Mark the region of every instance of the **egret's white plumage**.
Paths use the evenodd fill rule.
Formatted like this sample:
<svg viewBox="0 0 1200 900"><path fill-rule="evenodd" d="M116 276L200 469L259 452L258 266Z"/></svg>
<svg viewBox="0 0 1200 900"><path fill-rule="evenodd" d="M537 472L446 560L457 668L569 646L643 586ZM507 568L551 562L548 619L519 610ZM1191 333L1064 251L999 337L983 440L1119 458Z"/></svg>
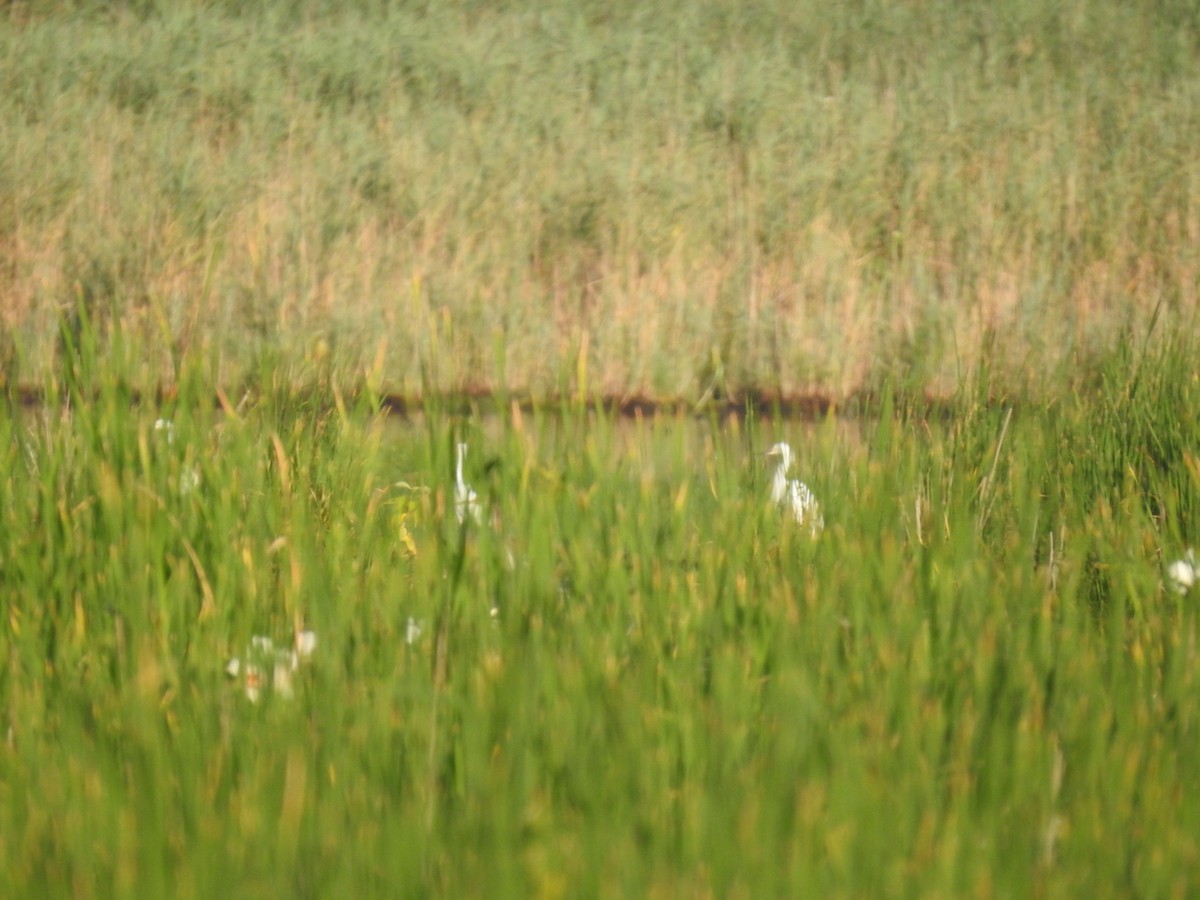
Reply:
<svg viewBox="0 0 1200 900"><path fill-rule="evenodd" d="M792 461L792 450L786 442L778 442L767 452L766 456L778 459L777 467L772 478L771 489L771 499L773 503L784 508L798 524L806 525L813 537L820 533L824 525L823 517L816 497L806 484L796 479L788 479L787 475Z"/></svg>
<svg viewBox="0 0 1200 900"><path fill-rule="evenodd" d="M456 465L455 508L456 516L459 523L464 523L468 515L478 524L482 522L482 510L475 490L466 483L463 476L463 465L467 450L467 445L464 441L456 445L457 459Z"/></svg>

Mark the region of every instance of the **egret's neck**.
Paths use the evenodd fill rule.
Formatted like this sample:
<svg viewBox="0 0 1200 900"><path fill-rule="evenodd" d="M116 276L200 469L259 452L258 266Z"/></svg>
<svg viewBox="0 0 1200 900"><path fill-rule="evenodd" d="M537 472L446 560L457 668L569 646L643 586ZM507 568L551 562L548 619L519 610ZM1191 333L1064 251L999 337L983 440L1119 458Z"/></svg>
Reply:
<svg viewBox="0 0 1200 900"><path fill-rule="evenodd" d="M787 490L787 467L788 460L784 457L780 459L772 479L771 492L772 501L776 503L781 502Z"/></svg>

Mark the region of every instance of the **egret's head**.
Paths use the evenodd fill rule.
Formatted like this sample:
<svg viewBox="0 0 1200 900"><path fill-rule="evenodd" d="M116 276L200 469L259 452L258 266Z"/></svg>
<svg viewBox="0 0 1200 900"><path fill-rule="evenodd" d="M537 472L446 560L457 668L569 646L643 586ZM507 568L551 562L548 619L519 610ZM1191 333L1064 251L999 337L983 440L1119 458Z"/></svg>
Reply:
<svg viewBox="0 0 1200 900"><path fill-rule="evenodd" d="M790 446L785 442L778 442L769 449L765 454L767 457L779 459L782 468L787 469L790 465L792 457L792 452Z"/></svg>

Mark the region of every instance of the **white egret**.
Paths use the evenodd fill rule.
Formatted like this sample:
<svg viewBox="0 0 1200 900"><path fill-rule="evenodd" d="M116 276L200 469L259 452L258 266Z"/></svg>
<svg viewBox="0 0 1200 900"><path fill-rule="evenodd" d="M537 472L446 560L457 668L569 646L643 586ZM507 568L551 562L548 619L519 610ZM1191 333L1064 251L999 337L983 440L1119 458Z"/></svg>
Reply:
<svg viewBox="0 0 1200 900"><path fill-rule="evenodd" d="M807 485L796 479L788 479L787 475L792 461L792 450L786 442L778 442L765 454L769 457L778 458L778 464L771 483L771 499L774 504L784 507L798 524L807 526L812 536L816 536L823 530L824 522L818 501Z"/></svg>
<svg viewBox="0 0 1200 900"><path fill-rule="evenodd" d="M478 496L474 489L464 481L463 472L463 465L467 450L467 445L464 441L456 444L457 457L456 468L455 501L455 508L457 520L460 524L464 523L468 515L479 525L482 521L482 508L478 501Z"/></svg>

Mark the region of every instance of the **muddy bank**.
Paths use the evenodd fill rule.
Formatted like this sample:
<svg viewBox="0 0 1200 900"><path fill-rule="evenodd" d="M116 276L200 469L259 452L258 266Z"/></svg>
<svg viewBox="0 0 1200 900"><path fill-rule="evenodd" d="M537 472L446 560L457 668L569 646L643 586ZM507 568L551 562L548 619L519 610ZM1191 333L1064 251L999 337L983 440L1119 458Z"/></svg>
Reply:
<svg viewBox="0 0 1200 900"><path fill-rule="evenodd" d="M581 401L588 409L602 409L609 415L628 418L663 416L715 416L719 418L776 418L798 421L816 421L832 416L851 418L874 418L888 409L921 418L944 419L962 410L965 397L873 392L859 392L843 398L817 392L791 395L765 391L748 391L734 396L706 400L700 403L686 399L617 394L590 396ZM534 396L525 394L469 390L428 395L385 393L374 404L379 411L402 417L423 414L432 410L461 415L515 408L525 411L579 408L579 397L563 395ZM335 408L340 403L362 403L361 389L339 389L328 386L303 386L287 396L311 408ZM4 390L10 405L27 410L47 406L56 400L45 388L21 384ZM212 400L214 407L233 413L262 399L264 393L253 387L234 391L214 390ZM152 391L121 387L133 405L177 403L179 390L171 386ZM1012 397L990 397L983 399L984 405L1014 406ZM972 406L982 401L980 397L972 397Z"/></svg>

